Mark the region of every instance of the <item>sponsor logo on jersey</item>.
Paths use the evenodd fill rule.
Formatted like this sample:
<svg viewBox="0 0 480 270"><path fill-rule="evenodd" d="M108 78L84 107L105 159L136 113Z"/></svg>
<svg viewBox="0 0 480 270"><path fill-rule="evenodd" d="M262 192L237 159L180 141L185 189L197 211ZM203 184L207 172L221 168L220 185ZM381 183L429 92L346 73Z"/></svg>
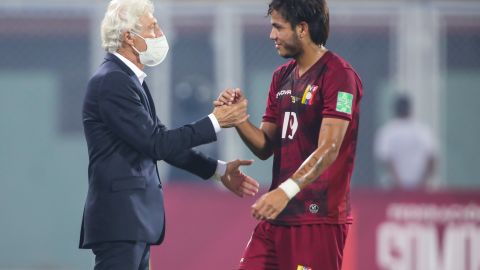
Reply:
<svg viewBox="0 0 480 270"><path fill-rule="evenodd" d="M313 101L316 93L318 89L318 86L308 84L304 91L301 104L312 105L313 103Z"/></svg>
<svg viewBox="0 0 480 270"><path fill-rule="evenodd" d="M277 99L282 96L287 95L291 95L292 90L279 90L281 91L277 92L276 97Z"/></svg>
<svg viewBox="0 0 480 270"><path fill-rule="evenodd" d="M314 270L310 267L300 265L298 265L296 270Z"/></svg>
<svg viewBox="0 0 480 270"><path fill-rule="evenodd" d="M339 91L338 94L337 98L336 111L344 113L351 114L352 112L353 95L351 93L343 92Z"/></svg>
<svg viewBox="0 0 480 270"><path fill-rule="evenodd" d="M294 104L301 101L301 98L295 96L291 96L292 102L292 104Z"/></svg>
<svg viewBox="0 0 480 270"><path fill-rule="evenodd" d="M319 209L319 206L317 204L313 203L311 205L310 203L309 210L310 212L314 214L318 213Z"/></svg>

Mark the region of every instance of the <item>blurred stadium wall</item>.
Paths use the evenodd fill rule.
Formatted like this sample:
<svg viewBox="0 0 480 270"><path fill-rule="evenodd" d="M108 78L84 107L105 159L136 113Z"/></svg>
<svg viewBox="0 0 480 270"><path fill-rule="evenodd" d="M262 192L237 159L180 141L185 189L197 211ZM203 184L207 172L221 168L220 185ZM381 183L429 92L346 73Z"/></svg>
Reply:
<svg viewBox="0 0 480 270"><path fill-rule="evenodd" d="M87 182L87 153L81 125L81 106L87 80L105 56L100 45L99 25L108 1L38 0L23 1L1 0L0 7L0 177L2 185L0 189L0 270L67 269L91 269L92 257L88 252L76 249ZM327 47L349 60L363 79L365 92L362 109L356 170L353 181L354 188L375 188L378 184L378 169L374 163L372 151L374 133L390 116L390 99L397 91L407 91L414 97L416 116L434 130L440 146L440 169L435 179L436 188L455 190L462 189L479 190L480 182L476 168L480 162L480 145L477 141L480 130L477 118L480 96L480 1L348 1L330 0L331 16L331 34ZM285 61L276 55L273 44L268 38L270 27L266 13L267 1L156 1L156 15L171 44L171 50L166 62L157 68L147 70L160 119L173 128L211 112L211 102L223 88L235 86L243 88L249 98L251 121L258 124L264 109L267 91L273 69ZM233 130L222 132L219 143L199 148L212 156L227 160L234 158L253 158ZM257 161L247 172L261 181L264 188L269 185L271 161ZM185 173L162 165L163 181L201 181Z"/></svg>

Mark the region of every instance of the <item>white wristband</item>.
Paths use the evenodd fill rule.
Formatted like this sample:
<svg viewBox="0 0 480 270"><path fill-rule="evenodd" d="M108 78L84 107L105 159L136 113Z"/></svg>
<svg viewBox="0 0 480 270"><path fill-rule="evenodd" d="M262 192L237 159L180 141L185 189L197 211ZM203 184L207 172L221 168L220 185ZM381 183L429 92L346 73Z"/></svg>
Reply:
<svg viewBox="0 0 480 270"><path fill-rule="evenodd" d="M279 186L286 194L289 199L291 199L300 191L300 187L298 185L293 179L289 178L281 184Z"/></svg>

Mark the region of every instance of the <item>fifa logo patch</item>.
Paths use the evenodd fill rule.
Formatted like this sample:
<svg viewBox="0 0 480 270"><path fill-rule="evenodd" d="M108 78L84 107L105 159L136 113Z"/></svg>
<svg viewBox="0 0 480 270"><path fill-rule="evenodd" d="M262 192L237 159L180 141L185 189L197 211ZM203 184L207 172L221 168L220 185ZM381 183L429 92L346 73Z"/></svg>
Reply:
<svg viewBox="0 0 480 270"><path fill-rule="evenodd" d="M296 270L314 270L310 267L300 265L298 265Z"/></svg>
<svg viewBox="0 0 480 270"><path fill-rule="evenodd" d="M304 91L304 93L302 99L302 104L311 105L313 104L313 101L316 93L318 89L318 86L309 84Z"/></svg>
<svg viewBox="0 0 480 270"><path fill-rule="evenodd" d="M338 94L337 98L336 111L348 114L352 114L352 110L353 96L352 94L347 92L343 92L339 91Z"/></svg>

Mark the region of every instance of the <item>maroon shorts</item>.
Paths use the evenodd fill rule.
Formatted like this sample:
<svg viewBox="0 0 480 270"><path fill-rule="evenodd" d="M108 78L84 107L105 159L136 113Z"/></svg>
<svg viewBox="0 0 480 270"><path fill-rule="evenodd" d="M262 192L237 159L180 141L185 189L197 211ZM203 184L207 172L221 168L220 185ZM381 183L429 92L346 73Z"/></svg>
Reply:
<svg viewBox="0 0 480 270"><path fill-rule="evenodd" d="M341 270L343 252L349 227L349 224L313 224L289 226L274 225L262 220L256 227L240 261L239 270Z"/></svg>

